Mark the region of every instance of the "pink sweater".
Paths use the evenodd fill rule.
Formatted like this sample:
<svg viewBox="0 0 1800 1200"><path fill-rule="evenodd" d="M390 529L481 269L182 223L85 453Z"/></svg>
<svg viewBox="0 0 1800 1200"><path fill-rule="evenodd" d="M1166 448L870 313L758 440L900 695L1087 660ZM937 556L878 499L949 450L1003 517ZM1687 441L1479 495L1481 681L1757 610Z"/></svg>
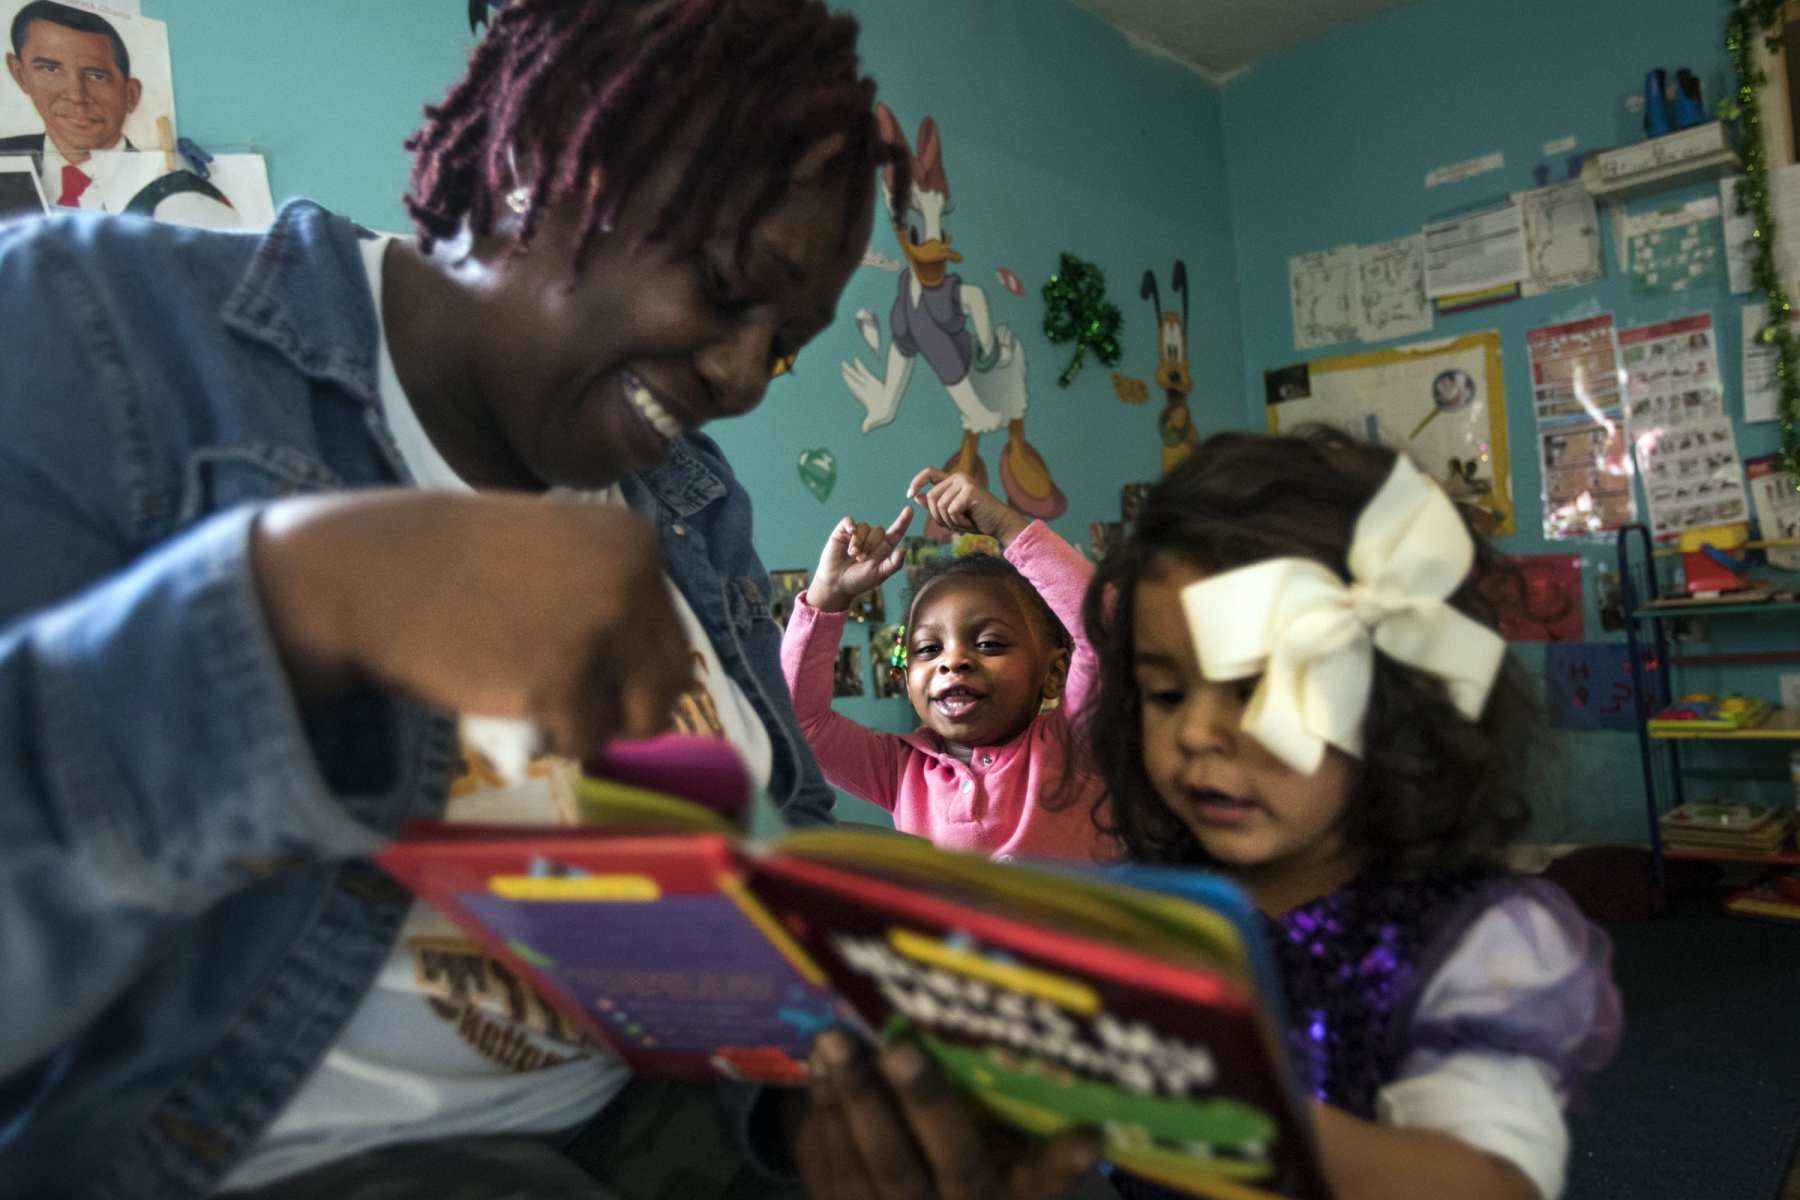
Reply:
<svg viewBox="0 0 1800 1200"><path fill-rule="evenodd" d="M892 813L896 829L925 837L942 847L1000 856L1037 856L1091 861L1117 858L1116 845L1094 829L1093 809L1104 788L1091 773L1073 787L1064 787L1065 745L1071 737L1070 722L1088 701L1096 679L1096 657L1082 633L1081 599L1093 568L1078 552L1041 522L1033 522L1004 552L1044 598L1075 640L1063 704L1036 717L1023 733L1005 745L975 748L967 765L948 753L938 735L923 727L905 736L874 732L831 710L833 669L846 614L821 613L797 596L783 639L782 663L799 723L829 782ZM1047 795L1059 805L1055 811L1039 803Z"/></svg>

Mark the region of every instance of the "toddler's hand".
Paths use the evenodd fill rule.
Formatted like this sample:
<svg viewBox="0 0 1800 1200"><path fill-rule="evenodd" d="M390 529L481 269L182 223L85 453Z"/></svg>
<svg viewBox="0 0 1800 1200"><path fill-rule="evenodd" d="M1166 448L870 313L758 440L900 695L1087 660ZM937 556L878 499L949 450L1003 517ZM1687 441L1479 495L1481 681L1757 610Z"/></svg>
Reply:
<svg viewBox="0 0 1800 1200"><path fill-rule="evenodd" d="M923 505L932 519L945 528L958 533L978 533L996 538L1003 546L1007 545L1030 524L1029 520L986 490L965 473L950 474L938 468L926 468L918 473L909 484L907 497Z"/></svg>
<svg viewBox="0 0 1800 1200"><path fill-rule="evenodd" d="M857 521L847 515L838 523L827 540L807 592L808 603L820 612L840 612L846 610L857 597L879 586L899 570L905 556L900 543L914 511L908 507L902 509L895 521L886 528Z"/></svg>

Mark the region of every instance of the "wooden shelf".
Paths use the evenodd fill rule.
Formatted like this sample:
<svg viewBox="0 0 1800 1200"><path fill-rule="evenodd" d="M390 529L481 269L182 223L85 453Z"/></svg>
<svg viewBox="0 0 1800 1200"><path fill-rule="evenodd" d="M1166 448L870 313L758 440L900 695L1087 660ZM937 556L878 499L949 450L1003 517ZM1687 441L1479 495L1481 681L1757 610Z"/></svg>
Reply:
<svg viewBox="0 0 1800 1200"><path fill-rule="evenodd" d="M1771 853L1759 853L1727 849L1676 847L1664 840L1663 845L1664 858L1677 859L1751 863L1775 866L1784 865L1800 865L1800 850L1787 849Z"/></svg>
<svg viewBox="0 0 1800 1200"><path fill-rule="evenodd" d="M1691 128L1597 152L1584 161L1580 177L1585 189L1598 200L1621 200L1652 192L1663 191L1705 179L1716 179L1742 170L1742 163L1719 121L1715 121Z"/></svg>
<svg viewBox="0 0 1800 1200"><path fill-rule="evenodd" d="M1751 728L1731 730L1701 729L1691 731L1648 730L1648 736L1653 740L1779 741L1800 740L1800 710L1777 709L1761 724Z"/></svg>
<svg viewBox="0 0 1800 1200"><path fill-rule="evenodd" d="M1709 601L1666 600L1651 602L1641 606L1632 613L1633 619L1669 619L1694 616L1749 615L1777 612L1793 613L1800 610L1800 600L1780 600L1764 599L1731 602Z"/></svg>

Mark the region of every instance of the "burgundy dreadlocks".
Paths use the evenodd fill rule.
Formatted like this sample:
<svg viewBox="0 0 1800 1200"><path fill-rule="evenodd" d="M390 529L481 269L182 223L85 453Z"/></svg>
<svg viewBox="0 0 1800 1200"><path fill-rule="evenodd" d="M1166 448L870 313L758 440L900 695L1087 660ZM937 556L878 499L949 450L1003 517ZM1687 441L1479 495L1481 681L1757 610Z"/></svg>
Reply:
<svg viewBox="0 0 1800 1200"><path fill-rule="evenodd" d="M405 143L416 155L407 205L426 249L467 229L477 236L493 233L510 190L530 189L518 241L530 242L548 205L574 197L582 205L577 271L595 234L608 230L633 189L647 176L682 121L712 105L696 151L652 234L692 247L716 229L722 204L746 184L759 187L740 225L740 251L761 217L780 202L789 183L788 168L823 139L841 133L846 143L826 166L849 173L845 236L871 202L876 170L889 163L899 174L899 204L910 192L906 157L880 140L873 111L874 81L859 75L855 19L829 13L822 0L510 0L493 15L486 38L474 49L467 72L440 105L426 107L426 124Z"/></svg>

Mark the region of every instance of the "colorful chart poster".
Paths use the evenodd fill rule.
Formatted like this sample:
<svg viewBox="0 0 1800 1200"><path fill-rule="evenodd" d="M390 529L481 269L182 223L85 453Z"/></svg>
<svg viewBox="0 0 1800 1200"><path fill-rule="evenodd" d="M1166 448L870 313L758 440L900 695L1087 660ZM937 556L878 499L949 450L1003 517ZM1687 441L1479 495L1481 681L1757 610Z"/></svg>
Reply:
<svg viewBox="0 0 1800 1200"><path fill-rule="evenodd" d="M1556 642L1546 647L1546 702L1553 728L1574 731L1633 731L1639 718L1628 648L1622 643Z"/></svg>
<svg viewBox="0 0 1800 1200"><path fill-rule="evenodd" d="M1624 256L1632 278L1632 298L1640 300L1659 298L1709 286L1718 282L1726 267L1718 197L1707 197L1681 206L1644 213L1625 214L1622 225L1626 247Z"/></svg>
<svg viewBox="0 0 1800 1200"><path fill-rule="evenodd" d="M1562 421L1595 421L1604 416L1618 417L1621 407L1621 375L1615 325L1611 313L1527 330L1526 339L1531 371L1534 414L1539 426Z"/></svg>
<svg viewBox="0 0 1800 1200"><path fill-rule="evenodd" d="M1613 419L1600 422L1568 423L1541 428L1538 435L1543 484L1543 534L1548 541L1603 536L1637 521L1629 447L1623 424Z"/></svg>
<svg viewBox="0 0 1800 1200"><path fill-rule="evenodd" d="M1717 363L1715 331L1710 313L1701 313L1619 331L1621 356L1626 372L1626 429L1644 485L1653 535L1662 538L1687 530L1746 520L1748 504L1733 423L1726 417Z"/></svg>

